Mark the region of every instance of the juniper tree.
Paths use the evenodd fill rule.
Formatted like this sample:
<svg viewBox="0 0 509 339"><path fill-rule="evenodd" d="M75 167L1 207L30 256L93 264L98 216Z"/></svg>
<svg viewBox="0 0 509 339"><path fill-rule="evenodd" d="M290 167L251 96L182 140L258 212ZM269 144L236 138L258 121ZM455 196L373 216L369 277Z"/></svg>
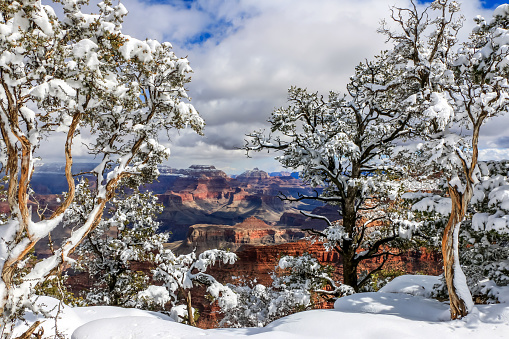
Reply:
<svg viewBox="0 0 509 339"><path fill-rule="evenodd" d="M490 302L496 302L499 297L499 286L506 286L509 282L509 268L506 263L509 252L508 240L509 228L507 221L508 206L507 202L509 182L507 177L508 171L507 161L488 161L478 163L477 182L472 188L473 194L468 206L458 234L458 255L461 267L465 274L469 291L477 298ZM448 184L447 179L433 185L431 193L429 185L424 190L416 187L410 192L404 193L402 197L408 209L400 210L399 213L403 218L400 225L411 235L419 234L421 238L426 240L422 245L436 249L440 248L444 230L449 220L452 204L451 199L448 195ZM442 283L435 286L434 294L442 298L448 298L447 284L444 277Z"/></svg>
<svg viewBox="0 0 509 339"><path fill-rule="evenodd" d="M248 152L254 151L271 150L281 154L275 158L286 168L300 170L302 179L313 187L323 186L323 191L312 196L282 197L291 201L310 199L336 205L343 222L332 223L322 216L312 216L328 221L329 227L324 231L308 230L324 241L327 248L338 252L342 259L344 282L358 292L391 256L398 255L403 244L408 242L399 236L399 226L390 220L390 213L386 213L391 202L388 193L392 188L388 183L394 173L387 162L392 156L395 148L402 142L416 136L415 132L422 124L422 111L423 93L430 90L437 69L441 68L455 39L455 34L460 26L455 18L458 9L447 1L436 1L425 11L438 10L440 19L431 19L426 13L420 14L415 5L413 9L393 9L393 19L403 27L395 33L383 27L381 31L394 41L394 48L377 56L373 61L366 61L358 65L347 86L346 96L331 91L327 100L316 93L309 93L303 89L292 87L289 91L289 107L276 109L269 119L272 133L266 134L262 131L251 133L245 147ZM359 264L364 261L381 257L381 264L359 279ZM425 38L424 32L429 30L436 32Z"/></svg>
<svg viewBox="0 0 509 339"><path fill-rule="evenodd" d="M497 302L500 297L498 287L509 285L509 226L508 221L509 205L509 182L508 173L509 165L507 161L479 162L480 176L479 182L473 188L473 195L467 212L467 216L462 224L462 229L459 235L459 256L461 264L467 278L467 283L472 294L491 302Z"/></svg>
<svg viewBox="0 0 509 339"><path fill-rule="evenodd" d="M184 86L189 80L188 74L191 70L187 59L177 57L172 51L171 44L150 40L142 41L122 33L122 19L128 12L122 4L114 5L108 0L99 2L97 14L89 14L82 10L86 1L60 0L53 6L61 6L63 14L59 18L51 5L42 5L40 0L0 1L0 84L0 100L1 164L8 178L7 199L11 216L0 228L1 237L0 252L0 314L3 337L8 337L16 315L24 310L34 286L55 272L59 264L72 261L69 256L92 229L98 225L108 202L114 197L119 181L129 179L140 183L154 178L158 172L156 166L170 154L158 136L161 132L190 126L200 134L204 123L191 104L186 102L188 98ZM38 241L46 237L61 221L65 212L75 199L75 185L72 173L73 149L77 136L88 132L92 137L82 139L85 149L101 162L92 172L97 186L92 192L92 209L82 224L76 225L72 233L52 256L39 262L17 285L12 280L18 271L18 266ZM66 197L49 217L40 221L33 220L28 203L28 197L31 178L37 169L34 165L37 151L44 145L61 149L68 187ZM62 144L53 141L63 136L65 140ZM38 155L44 160L44 152Z"/></svg>
<svg viewBox="0 0 509 339"><path fill-rule="evenodd" d="M487 22L481 17L476 18L476 26L467 40L456 53L449 53L440 67L434 69L435 77L429 81L433 84L422 96L423 124L419 134L423 141L413 147L408 146L402 158L421 168L433 169L442 173L447 184L447 192L451 200L451 208L448 221L443 234L442 247L445 274L453 319L465 316L473 308L473 301L466 284L466 279L461 269L459 257L459 236L461 226L465 219L480 173L478 167L479 150L478 149L481 126L489 119L499 116L507 111L509 94L507 83L508 75L507 58L509 57L507 39L509 8L506 4L495 9L493 20Z"/></svg>
<svg viewBox="0 0 509 339"><path fill-rule="evenodd" d="M159 224L155 219L157 214L162 211L162 206L157 203L157 198L152 192L142 192L122 187L118 191L115 197L109 202L105 216L79 246L76 251L78 258L74 268L85 273L89 276L92 285L85 295L85 302L91 305L109 305L127 307L138 307L138 293L146 289L149 285L149 277L148 272L138 271L133 268L133 264L146 265L154 261L157 254L163 250L163 243L168 240L169 234L164 232L158 232ZM93 207L92 195L87 181L82 180L78 186L75 200L67 211L64 221L67 227L83 223Z"/></svg>

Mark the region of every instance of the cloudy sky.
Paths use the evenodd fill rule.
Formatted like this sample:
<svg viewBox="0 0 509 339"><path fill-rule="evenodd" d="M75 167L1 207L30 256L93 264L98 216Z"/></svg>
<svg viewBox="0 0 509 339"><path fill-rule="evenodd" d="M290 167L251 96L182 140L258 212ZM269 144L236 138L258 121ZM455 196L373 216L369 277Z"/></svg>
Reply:
<svg viewBox="0 0 509 339"><path fill-rule="evenodd" d="M182 131L171 138L172 157L167 164L173 167L187 167L192 164L211 164L232 174L257 167L270 171L281 170L271 154L257 154L251 159L246 158L244 152L236 148L243 145L244 135L254 130L268 127L266 121L273 108L285 105L287 90L293 84L326 94L329 90L342 91L356 64L389 47L384 44L384 37L376 33L381 19L388 17L390 5L409 6L408 0L122 0L129 12L124 25L124 32L140 39L149 38L171 42L178 56L188 56L195 73L188 87L194 105L206 121L205 137L198 137L190 131ZM509 158L509 116L487 123L481 142L484 154L494 158ZM467 36L474 15L491 16L491 10L504 1L463 0L463 13L467 20L462 35Z"/></svg>

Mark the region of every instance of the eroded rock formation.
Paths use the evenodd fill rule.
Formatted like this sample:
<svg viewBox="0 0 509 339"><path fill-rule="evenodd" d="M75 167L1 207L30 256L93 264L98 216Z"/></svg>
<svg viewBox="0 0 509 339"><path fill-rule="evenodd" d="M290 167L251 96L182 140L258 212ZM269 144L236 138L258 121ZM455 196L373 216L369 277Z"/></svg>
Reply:
<svg viewBox="0 0 509 339"><path fill-rule="evenodd" d="M257 283L269 285L273 282L270 276L282 255L300 256L304 253L310 253L323 264L333 266L335 278L341 281L342 277L341 259L336 252L327 252L321 243L302 240L296 242L268 245L256 245L246 244L237 249L238 261L233 265L216 265L210 271L220 282L238 284L240 278L247 280L256 279ZM440 253L423 249L418 251L410 251L401 256L392 258L385 264L385 269L389 270L405 272L409 274L416 273L435 275L442 273L442 265ZM201 328L212 328L221 318L218 306L209 304L200 292L196 291L192 294L196 305L200 310L201 317L198 324ZM360 269L367 269L371 270L380 265L380 259L374 259L363 264ZM332 303L321 302L318 308L332 308Z"/></svg>
<svg viewBox="0 0 509 339"><path fill-rule="evenodd" d="M160 219L165 230L170 230L173 234L172 240L182 240L186 238L189 226L198 224L205 225L235 225L250 217L255 217L271 225L276 224L283 226L295 226L291 224L285 223L286 219L280 220L284 212L299 213L298 209L310 211L318 206L313 203L299 203L291 204L282 200L278 197L281 193L290 196L296 196L300 194L311 194L311 189L303 184L300 180L289 176L271 177L265 172L257 169L243 173L235 178L230 178L223 172L216 169L212 166L193 166L187 170L169 170L163 171L159 181L168 183L164 192L163 187L157 186L155 192L159 194L159 199L165 207ZM147 187L152 188L160 183L155 183Z"/></svg>
<svg viewBox="0 0 509 339"><path fill-rule="evenodd" d="M178 253L188 253L194 249L198 252L202 252L208 249L218 248L221 249L228 249L231 251L236 251L242 246L246 244L255 245L276 244L280 244L298 240L305 236L304 232L299 228L295 228L270 225L255 217L249 217L242 222L232 226L224 225L198 224L190 227L186 239L173 249Z"/></svg>
<svg viewBox="0 0 509 339"><path fill-rule="evenodd" d="M208 165L194 165L186 169L178 169L162 166L158 169L161 174L157 180L143 187L147 190L151 190L159 196L160 201L164 206L164 211L159 217L162 230L172 232L173 236L172 240L184 240L187 234L189 226L196 224L234 225L252 216L259 218L269 224L276 224L284 226L301 226L292 223L292 218L281 218L284 212L298 214L300 210L311 211L320 205L315 202L302 202L290 204L278 198L280 194L296 197L300 194L313 194L311 188L304 185L302 181L286 173L281 173L276 177L271 177L264 171L256 169L242 173L235 178L229 177L225 172ZM68 189L64 174L62 164L44 164L39 166L33 177L32 184L35 192L42 196L60 194ZM75 173L87 173L97 165L90 163L80 163L75 165Z"/></svg>

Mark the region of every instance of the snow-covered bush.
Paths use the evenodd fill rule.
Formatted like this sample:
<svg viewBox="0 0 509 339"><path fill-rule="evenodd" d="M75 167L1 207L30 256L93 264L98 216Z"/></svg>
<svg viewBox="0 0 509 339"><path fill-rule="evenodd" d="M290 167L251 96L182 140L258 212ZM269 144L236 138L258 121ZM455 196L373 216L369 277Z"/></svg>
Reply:
<svg viewBox="0 0 509 339"><path fill-rule="evenodd" d="M227 251L214 249L205 251L197 256L195 251L188 254L176 255L170 250L165 250L156 256L155 261L157 265L156 269L153 271L155 280L161 281L169 293L166 302L170 302L173 307L177 306L184 300L187 313L187 320L190 325L195 325L190 291L194 286L203 285L207 286L206 290L212 301L217 301L220 308L224 310L229 310L237 305L237 296L231 288L217 281L212 275L205 273L207 269L217 264L234 264L237 259L235 254ZM143 297L144 293L139 295Z"/></svg>
<svg viewBox="0 0 509 339"><path fill-rule="evenodd" d="M308 309L310 308L310 293L303 290L278 290L272 287L267 287L263 285L254 283L247 283L239 286L230 286L237 295L238 303L236 307L225 312L224 317L220 323L220 327L231 327L235 328L248 327L262 327L284 316Z"/></svg>
<svg viewBox="0 0 509 339"><path fill-rule="evenodd" d="M42 283L36 286L35 294L39 296L46 296L53 297L59 300L63 305L78 306L86 306L87 304L86 300L82 297L73 293L70 288L71 286L68 285L68 281L69 277L66 272L58 272L58 274L49 277Z"/></svg>
<svg viewBox="0 0 509 339"><path fill-rule="evenodd" d="M188 313L187 305L176 305L171 308L169 316L175 321L181 323L191 323L188 321L189 315L189 311ZM196 309L192 307L192 315L195 323L198 319L199 315Z"/></svg>
<svg viewBox="0 0 509 339"><path fill-rule="evenodd" d="M79 0L56 0L52 6L42 4L41 0L1 0L0 5L0 94L0 162L8 180L7 200L10 214L6 222L0 226L0 323L2 337L9 337L11 328L18 315L31 305L29 299L35 286L53 274L59 265L72 262L70 255L91 230L97 226L108 203L114 196L120 180L131 181L130 186L135 187L157 176L157 165L169 156L169 150L160 138L172 129L180 129L188 126L201 134L203 121L188 100L185 85L189 80L188 74L191 70L188 60L175 55L170 44L150 40L142 41L122 33L122 21L128 10L121 4L113 4L111 0L100 1L95 15L85 12L87 2ZM90 171L97 185L92 191L90 212L83 223L75 225L72 233L51 256L39 262L23 278L19 274L19 265L39 240L45 238L62 221L63 215L75 199L75 185L72 168L75 147L82 147L81 152L90 154L100 161L100 165ZM40 221L33 220L28 200L31 177L38 170L35 163L38 158L44 160L44 152L35 153L44 147L60 149L65 162L65 175L69 186L66 197L51 215ZM19 283L13 283L14 276L19 276Z"/></svg>
<svg viewBox="0 0 509 339"><path fill-rule="evenodd" d="M282 290L300 290L321 295L323 297L328 296L334 299L345 295L349 295L354 293L353 287L341 283L335 280L333 273L334 269L330 266L323 265L309 253L305 253L300 256L282 256L272 275L273 282L272 286L277 289Z"/></svg>
<svg viewBox="0 0 509 339"><path fill-rule="evenodd" d="M138 293L148 287L148 275L131 267L133 262L153 262L156 256L163 248L163 243L167 241L169 234L164 232L158 233L159 223L154 219L162 210L162 206L157 202L157 198L152 192L140 192L138 188L133 190L123 187L109 203L106 217L101 220L93 231L88 234L76 251L78 259L73 267L79 271L86 272L89 276L92 285L85 295L85 301L91 305L111 305L127 307L134 307L139 306L137 300ZM76 198L65 214L64 223L69 227L73 225L83 223L93 207L88 181L82 179L77 187Z"/></svg>
<svg viewBox="0 0 509 339"><path fill-rule="evenodd" d="M150 309L163 310L170 299L170 295L168 290L163 286L153 285L149 285L143 290L138 292L136 296L135 295L137 307L143 309Z"/></svg>
<svg viewBox="0 0 509 339"><path fill-rule="evenodd" d="M224 315L219 326L228 327L262 327L284 316L312 308L314 298L324 297L329 300L345 295L354 294L353 289L349 286L341 284L333 279L332 268L322 265L308 253L304 253L301 257L285 256L281 257L271 276L273 281L269 287L250 281L240 280L238 285L229 284L229 287L238 295L238 301L235 307L221 310Z"/></svg>

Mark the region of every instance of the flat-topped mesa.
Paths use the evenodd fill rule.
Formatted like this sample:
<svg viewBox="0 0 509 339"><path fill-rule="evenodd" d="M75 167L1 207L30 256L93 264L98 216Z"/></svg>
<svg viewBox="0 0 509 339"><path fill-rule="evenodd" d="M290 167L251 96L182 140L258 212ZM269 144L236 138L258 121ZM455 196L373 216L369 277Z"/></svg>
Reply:
<svg viewBox="0 0 509 339"><path fill-rule="evenodd" d="M273 226L269 225L262 220L259 219L253 216L247 218L243 221L231 227L233 227L245 229L270 229L274 228Z"/></svg>
<svg viewBox="0 0 509 339"><path fill-rule="evenodd" d="M175 251L183 253L195 249L199 252L214 248L220 248L235 251L243 245L247 244L258 245L279 244L298 240L305 236L304 232L297 228L290 228L270 225L255 217L250 217L233 226L225 225L199 224L190 226L186 239L182 243Z"/></svg>
<svg viewBox="0 0 509 339"><path fill-rule="evenodd" d="M211 165L192 165L188 168L193 169L210 170L214 170L216 169L215 166Z"/></svg>
<svg viewBox="0 0 509 339"><path fill-rule="evenodd" d="M192 165L187 169L182 171L184 171L189 175L195 177L201 177L214 178L216 177L229 178L227 174L223 171L215 168L215 166L209 165Z"/></svg>

